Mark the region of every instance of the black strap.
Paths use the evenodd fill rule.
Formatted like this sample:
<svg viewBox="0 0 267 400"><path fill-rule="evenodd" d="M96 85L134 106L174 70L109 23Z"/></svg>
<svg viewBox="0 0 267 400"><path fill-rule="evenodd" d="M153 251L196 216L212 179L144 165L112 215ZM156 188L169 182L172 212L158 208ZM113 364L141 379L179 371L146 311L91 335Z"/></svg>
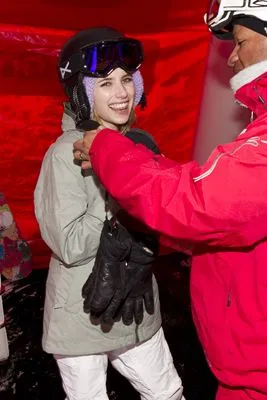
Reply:
<svg viewBox="0 0 267 400"><path fill-rule="evenodd" d="M105 209L106 219L108 219L108 216L107 214L110 210L109 203L108 199L109 200L108 192L105 190Z"/></svg>

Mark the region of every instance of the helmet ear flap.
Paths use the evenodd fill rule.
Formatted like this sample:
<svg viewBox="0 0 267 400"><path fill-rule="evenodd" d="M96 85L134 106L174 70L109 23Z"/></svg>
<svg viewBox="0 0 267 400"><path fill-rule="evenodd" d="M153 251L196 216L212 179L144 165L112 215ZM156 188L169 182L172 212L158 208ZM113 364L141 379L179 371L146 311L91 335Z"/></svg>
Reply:
<svg viewBox="0 0 267 400"><path fill-rule="evenodd" d="M141 110L143 110L147 105L147 100L145 92L144 91L138 105L140 105Z"/></svg>
<svg viewBox="0 0 267 400"><path fill-rule="evenodd" d="M79 128L79 126L83 121L91 119L90 118L91 111L89 101L87 97L83 82L83 74L79 72L79 74L69 79L65 87L66 93L70 100L71 108L75 115L75 119L76 127Z"/></svg>

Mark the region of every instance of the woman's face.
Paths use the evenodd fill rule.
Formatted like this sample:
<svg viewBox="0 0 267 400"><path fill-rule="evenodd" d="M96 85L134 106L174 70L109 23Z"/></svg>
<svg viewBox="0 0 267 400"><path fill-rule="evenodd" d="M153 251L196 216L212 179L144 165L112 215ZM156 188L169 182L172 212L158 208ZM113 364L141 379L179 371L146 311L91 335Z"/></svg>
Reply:
<svg viewBox="0 0 267 400"><path fill-rule="evenodd" d="M94 111L104 126L113 129L117 129L118 126L123 125L127 123L134 105L135 89L132 75L128 74L122 68L118 68L104 78L98 78L94 90Z"/></svg>

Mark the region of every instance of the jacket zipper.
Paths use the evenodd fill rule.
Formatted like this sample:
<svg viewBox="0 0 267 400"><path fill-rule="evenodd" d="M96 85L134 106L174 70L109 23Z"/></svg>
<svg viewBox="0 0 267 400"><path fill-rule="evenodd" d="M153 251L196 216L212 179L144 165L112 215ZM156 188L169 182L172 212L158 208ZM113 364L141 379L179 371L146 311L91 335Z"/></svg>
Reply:
<svg viewBox="0 0 267 400"><path fill-rule="evenodd" d="M231 306L232 294L230 287L228 291L227 300L226 307L229 308Z"/></svg>
<svg viewBox="0 0 267 400"><path fill-rule="evenodd" d="M138 344L140 341L139 334L138 329L139 331L139 327L136 323L135 331L136 341Z"/></svg>
<svg viewBox="0 0 267 400"><path fill-rule="evenodd" d="M228 309L231 305L232 301L232 274L230 270L229 282L228 285L228 289L226 302L226 306Z"/></svg>

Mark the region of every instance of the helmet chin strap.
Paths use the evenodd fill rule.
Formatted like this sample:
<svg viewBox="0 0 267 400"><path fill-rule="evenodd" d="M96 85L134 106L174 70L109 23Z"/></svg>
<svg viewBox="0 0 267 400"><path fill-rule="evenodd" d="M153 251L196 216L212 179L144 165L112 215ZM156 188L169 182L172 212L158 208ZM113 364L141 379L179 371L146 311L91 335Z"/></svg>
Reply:
<svg viewBox="0 0 267 400"><path fill-rule="evenodd" d="M97 121L89 119L87 120L83 120L76 124L77 128L84 131L89 131L97 129L100 125Z"/></svg>

